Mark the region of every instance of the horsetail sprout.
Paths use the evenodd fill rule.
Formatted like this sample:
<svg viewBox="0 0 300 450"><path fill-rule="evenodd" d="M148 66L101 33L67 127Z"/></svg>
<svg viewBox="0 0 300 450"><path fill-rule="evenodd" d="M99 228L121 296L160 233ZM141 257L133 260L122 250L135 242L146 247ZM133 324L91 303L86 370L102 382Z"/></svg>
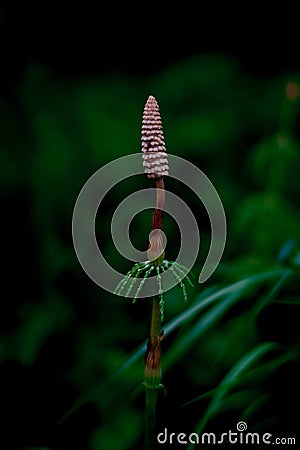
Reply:
<svg viewBox="0 0 300 450"><path fill-rule="evenodd" d="M115 288L115 294L133 298L133 304L138 299L145 283L150 276L156 277L158 289L158 294L152 297L152 310L150 332L145 359L144 383L146 390L145 423L145 449L153 449L155 445L156 408L157 392L162 387L161 380L161 343L163 339L163 333L161 329L161 324L164 318L164 294L162 274L169 270L181 288L184 300L187 301L187 294L185 280L190 286L194 286L188 275L188 269L176 261L169 261L165 259L164 244L162 229L163 220L162 220L165 201L164 177L168 175L169 168L159 108L157 101L153 96L149 96L144 109L142 123L142 156L144 169L147 177L155 181L156 193L156 203L152 220L152 227L147 254L148 260L136 263Z"/></svg>

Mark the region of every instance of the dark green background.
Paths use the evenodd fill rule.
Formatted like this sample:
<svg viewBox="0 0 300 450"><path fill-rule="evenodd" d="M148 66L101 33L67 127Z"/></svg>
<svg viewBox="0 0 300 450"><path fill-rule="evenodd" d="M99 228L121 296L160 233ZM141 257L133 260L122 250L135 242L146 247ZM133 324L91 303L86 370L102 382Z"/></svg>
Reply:
<svg viewBox="0 0 300 450"><path fill-rule="evenodd" d="M214 275L206 283L189 290L189 303L185 306L179 287L166 295L166 323L212 292L249 277L262 275L276 268L287 278L274 278L240 294L238 301L224 313L212 310L206 325L196 326L202 314L183 324L163 342L163 354L168 367L163 367L163 381L168 391L167 397L160 396L158 406L159 431L166 426L174 432L193 432L209 404L210 394L182 408L178 407L216 388L226 374L247 352L266 341L276 343L273 352L258 360L245 378L235 379L232 388L209 419L206 430L226 431L240 420L246 420L250 431L270 432L278 436L295 436L298 424L293 408L299 401L299 225L300 221L299 142L300 75L299 56L294 50L294 40L280 40L277 32L262 34L265 39L240 42L237 35L231 40L222 28L217 34L199 27L185 40L173 21L162 39L156 31L162 24L145 20L133 30L132 24L113 12L96 15L86 7L62 8L56 4L35 10L32 5L13 8L8 2L0 8L2 55L0 113L0 140L2 299L0 322L0 406L3 416L0 427L1 449L142 449L144 394L139 388L143 378L143 356L116 376L118 370L148 335L150 301L142 300L136 304L103 291L90 280L80 267L72 245L71 222L74 203L85 181L100 167L116 158L140 151L141 114L148 95L155 95L160 105L168 151L189 160L203 170L217 189L225 208L228 224L227 244L222 261ZM118 255L111 239L109 226L112 214L118 203L134 190L153 186L146 178L136 177L112 189L99 212L96 226L99 244L111 264L125 274L131 263ZM188 189L167 178L165 186L185 200L197 218L201 234L201 251L193 272L198 277L210 242L210 225L205 209ZM130 231L133 242L141 251L146 249L151 223L151 211L134 218ZM174 221L166 215L167 259L175 259L180 245L180 235Z"/></svg>

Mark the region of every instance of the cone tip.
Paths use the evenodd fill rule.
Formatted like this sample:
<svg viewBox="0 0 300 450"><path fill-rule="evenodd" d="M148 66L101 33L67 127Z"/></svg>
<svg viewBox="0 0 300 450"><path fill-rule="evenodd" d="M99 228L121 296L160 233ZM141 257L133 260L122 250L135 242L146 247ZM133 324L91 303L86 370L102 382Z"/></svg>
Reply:
<svg viewBox="0 0 300 450"><path fill-rule="evenodd" d="M149 95L147 101L147 102L152 101L156 101L156 99L153 95Z"/></svg>

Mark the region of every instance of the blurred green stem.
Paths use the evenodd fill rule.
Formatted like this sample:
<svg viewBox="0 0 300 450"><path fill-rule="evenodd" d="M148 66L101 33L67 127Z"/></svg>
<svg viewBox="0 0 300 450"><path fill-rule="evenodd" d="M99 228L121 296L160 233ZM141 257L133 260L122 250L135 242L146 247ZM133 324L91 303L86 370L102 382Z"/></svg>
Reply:
<svg viewBox="0 0 300 450"><path fill-rule="evenodd" d="M285 135L285 136L289 136L293 135L295 130L297 118L298 109L298 105L297 102L290 101L286 98L284 98L281 109L279 119L279 133Z"/></svg>

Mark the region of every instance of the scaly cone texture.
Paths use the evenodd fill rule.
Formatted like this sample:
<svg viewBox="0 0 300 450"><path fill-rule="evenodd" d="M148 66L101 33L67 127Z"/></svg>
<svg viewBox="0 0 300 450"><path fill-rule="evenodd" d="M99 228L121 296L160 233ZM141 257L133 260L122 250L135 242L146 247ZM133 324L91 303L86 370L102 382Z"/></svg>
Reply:
<svg viewBox="0 0 300 450"><path fill-rule="evenodd" d="M154 96L150 95L148 98L144 108L142 123L142 139L143 165L145 168L145 172L148 178L159 178L168 175L169 168L163 132L162 127L162 123L158 104Z"/></svg>

